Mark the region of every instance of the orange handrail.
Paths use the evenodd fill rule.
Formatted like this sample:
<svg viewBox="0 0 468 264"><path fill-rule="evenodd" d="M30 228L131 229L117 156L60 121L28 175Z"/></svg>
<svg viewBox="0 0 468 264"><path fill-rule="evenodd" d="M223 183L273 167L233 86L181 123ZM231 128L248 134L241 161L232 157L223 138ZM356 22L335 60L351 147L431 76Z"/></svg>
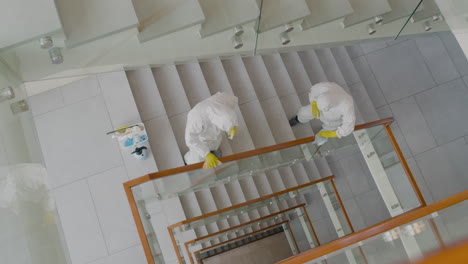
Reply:
<svg viewBox="0 0 468 264"><path fill-rule="evenodd" d="M281 191L264 196L238 204L205 214L185 220L168 226L168 228L174 228L186 224L192 223L208 217L214 216L230 211L246 206L257 203L263 201L291 192L310 186L323 182L331 180L336 176L332 175L304 184L300 185Z"/></svg>
<svg viewBox="0 0 468 264"><path fill-rule="evenodd" d="M345 236L334 241L316 248L307 251L279 262L276 263L281 264L294 264L305 263L349 246L400 226L441 210L468 199L468 190L467 190L432 204L412 210L370 227L355 233Z"/></svg>
<svg viewBox="0 0 468 264"><path fill-rule="evenodd" d="M232 161L243 159L250 157L256 156L270 152L276 151L304 144L313 142L316 138L313 136L287 142L252 150L223 157L219 159L221 162L226 163ZM156 179L190 171L202 168L203 162L193 164L157 172L153 173L128 181L124 183L124 186L131 187ZM388 118L360 125L355 126L355 130L360 130L380 125L383 125L391 123L395 120L391 117Z"/></svg>
<svg viewBox="0 0 468 264"><path fill-rule="evenodd" d="M132 187L157 179L202 168L203 162L198 163L162 171L153 173L128 181L123 184L130 206L145 254L149 263L153 264L154 260L144 229L143 225L133 193L131 189ZM221 162L225 163L255 156L304 144L313 142L316 138L313 136L266 147L222 157L220 159ZM411 174L407 165L402 155L398 155L403 166L420 202L423 207L425 202L415 182L413 175ZM376 126L383 125L387 127L394 121L392 117L360 125L355 126L355 130L361 130ZM400 152L397 144L391 133L391 129L387 128L386 131L394 147L398 154Z"/></svg>

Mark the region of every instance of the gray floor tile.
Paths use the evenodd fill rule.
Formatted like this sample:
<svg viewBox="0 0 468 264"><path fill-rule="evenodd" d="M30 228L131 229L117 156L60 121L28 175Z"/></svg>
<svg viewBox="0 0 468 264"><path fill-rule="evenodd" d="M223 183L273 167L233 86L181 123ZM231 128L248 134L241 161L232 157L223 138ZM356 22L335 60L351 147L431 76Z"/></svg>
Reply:
<svg viewBox="0 0 468 264"><path fill-rule="evenodd" d="M35 122L39 139L50 178L50 183L53 188L81 179L117 166L122 165L122 159L116 142L105 133L113 129L112 127L103 98L99 96L48 113L35 118Z"/></svg>
<svg viewBox="0 0 468 264"><path fill-rule="evenodd" d="M343 203L355 231L357 231L365 228L367 226L366 225L362 216L359 208L354 198L349 198L351 199L344 200Z"/></svg>
<svg viewBox="0 0 468 264"><path fill-rule="evenodd" d="M468 165L466 158L468 155L468 144L461 138L451 142L415 156L416 161L429 188L433 195L434 201L440 200L465 190L468 189L468 175L467 177Z"/></svg>
<svg viewBox="0 0 468 264"><path fill-rule="evenodd" d="M405 41L409 40L411 38L407 38L403 36L400 36L396 41L393 37L385 42L388 44L386 45L390 46L398 44Z"/></svg>
<svg viewBox="0 0 468 264"><path fill-rule="evenodd" d="M361 43L359 44L364 54L367 54L374 51L388 47L386 41L366 41L368 42Z"/></svg>
<svg viewBox="0 0 468 264"><path fill-rule="evenodd" d="M405 211L413 209L419 207L420 203L415 192L414 191L401 163L397 163L392 166L385 168L386 175L399 201L401 206Z"/></svg>
<svg viewBox="0 0 468 264"><path fill-rule="evenodd" d="M389 105L383 105L385 106L377 107L376 110L378 115L380 119L384 119L389 117L393 117L393 112L392 114L391 109Z"/></svg>
<svg viewBox="0 0 468 264"><path fill-rule="evenodd" d="M445 83L460 77L456 67L445 48L445 46L438 36L433 34L423 36L422 37L416 38L415 41L419 49L425 60L427 65L433 76L435 81L439 84Z"/></svg>
<svg viewBox="0 0 468 264"><path fill-rule="evenodd" d="M345 173L347 181L351 190L354 195L358 195L369 191L377 187L376 186L374 180L369 172L367 167L364 168L361 162L363 158L361 153L356 153L349 157L341 160L340 159L339 163Z"/></svg>
<svg viewBox="0 0 468 264"><path fill-rule="evenodd" d="M330 219L323 219L316 221L312 221L313 225L314 228L317 234L317 236L321 245L332 241L337 239L338 237L336 232Z"/></svg>
<svg viewBox="0 0 468 264"><path fill-rule="evenodd" d="M449 55L453 61L457 68L460 75L464 76L468 75L468 60L466 56L452 32L439 32L437 34L443 42L446 48Z"/></svg>
<svg viewBox="0 0 468 264"><path fill-rule="evenodd" d="M360 46L361 45L355 44L357 45L347 46L346 47L346 48L350 57L353 59L358 57L364 55L364 54Z"/></svg>
<svg viewBox="0 0 468 264"><path fill-rule="evenodd" d="M304 194L304 197L306 201L307 205L307 207L310 211L309 216L311 219L311 221L314 221L322 219L328 216L328 212L325 206L325 204L318 189L311 191Z"/></svg>
<svg viewBox="0 0 468 264"><path fill-rule="evenodd" d="M468 90L462 79L458 79L456 80L433 89L428 90L416 95L415 98L420 108L435 139L439 145L446 143L460 137L468 134Z"/></svg>
<svg viewBox="0 0 468 264"><path fill-rule="evenodd" d="M342 199L343 200L345 200L352 197L353 195L347 181L346 175L338 161L329 164L332 172L335 177L335 182L338 192Z"/></svg>
<svg viewBox="0 0 468 264"><path fill-rule="evenodd" d="M377 188L373 190L365 193L364 193L355 197L356 202L359 207L367 227L381 222L391 217L380 194Z"/></svg>
<svg viewBox="0 0 468 264"><path fill-rule="evenodd" d="M433 196L417 164L415 159L413 158L407 158L406 160L409 167L424 198L427 204L432 204L434 201Z"/></svg>
<svg viewBox="0 0 468 264"><path fill-rule="evenodd" d="M369 65L365 56L363 56L353 59L353 63L359 75L361 80L365 87L370 98L375 107L379 107L387 104L386 100L378 83Z"/></svg>
<svg viewBox="0 0 468 264"><path fill-rule="evenodd" d="M412 97L408 97L390 105L395 118L399 125L409 147L413 155L429 150L437 145L423 116L414 98Z"/></svg>
<svg viewBox="0 0 468 264"><path fill-rule="evenodd" d="M468 87L468 76L464 76L466 77L463 77L463 79L467 87Z"/></svg>
<svg viewBox="0 0 468 264"><path fill-rule="evenodd" d="M423 57L419 51L416 45L413 41L406 41L399 44L366 55L369 65L373 71L378 82L386 99L389 103L425 90L435 87L435 83L431 74L426 65Z"/></svg>
<svg viewBox="0 0 468 264"><path fill-rule="evenodd" d="M350 86L349 89L354 100L356 106L358 106L360 114L361 114L364 121L365 122L371 122L377 120L378 120L378 115L375 110L375 108L370 97L369 96L365 87L361 81Z"/></svg>
<svg viewBox="0 0 468 264"><path fill-rule="evenodd" d="M410 157L413 155L412 154L407 143L405 138L401 131L400 127L398 124L398 122L394 121L390 126L400 148L400 149L405 157ZM376 109L380 119L383 119L389 117L393 117L390 106L386 105Z"/></svg>

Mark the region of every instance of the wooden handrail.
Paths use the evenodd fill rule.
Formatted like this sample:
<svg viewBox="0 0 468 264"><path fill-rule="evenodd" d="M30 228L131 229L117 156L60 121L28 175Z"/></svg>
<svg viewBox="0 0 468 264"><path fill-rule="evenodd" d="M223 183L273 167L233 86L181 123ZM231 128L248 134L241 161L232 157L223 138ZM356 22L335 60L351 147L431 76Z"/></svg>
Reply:
<svg viewBox="0 0 468 264"><path fill-rule="evenodd" d="M154 263L154 259L145 232L143 225L133 193L131 189L132 187L157 179L202 168L203 162L166 170L145 175L141 177L128 181L123 184L131 210L147 260L150 264ZM266 147L245 152L222 157L219 159L224 163L259 155L308 143L313 142L315 137L311 136L311 137L304 138L271 146ZM367 129L368 128L380 125L384 125L392 123L395 120L391 117L388 118L355 126L355 130ZM171 235L172 242L177 249L177 247L175 239ZM181 258L178 253L178 258L179 262L182 262Z"/></svg>
<svg viewBox="0 0 468 264"><path fill-rule="evenodd" d="M300 208L304 208L305 210L305 204L301 204L294 206L262 217L246 222L242 224L230 227L211 234L200 237L186 242L186 244L191 244L205 239L211 237L227 232L252 224L257 222L262 221L267 219L290 211L296 209Z"/></svg>
<svg viewBox="0 0 468 264"><path fill-rule="evenodd" d="M274 145L252 150L223 157L220 158L220 161L224 163L256 156L270 152L276 151L312 142L316 139L312 136ZM131 187L156 179L190 171L202 168L203 162L198 163L170 169L149 174L126 182L124 185ZM376 126L381 125L392 123L395 120L392 117L360 125L355 126L355 130L360 130L365 129Z"/></svg>
<svg viewBox="0 0 468 264"><path fill-rule="evenodd" d="M392 229L413 221L461 202L468 199L468 190L467 190L427 206L417 208L370 227L355 233L345 236L327 244L318 247L281 261L277 264L295 264L304 263L321 257L357 243Z"/></svg>
<svg viewBox="0 0 468 264"><path fill-rule="evenodd" d="M466 240L456 242L444 248L440 248L440 249L430 253L430 254L417 262L413 261L409 261L401 264L443 264L447 263L454 264L464 264L468 263L468 239L464 239Z"/></svg>
<svg viewBox="0 0 468 264"><path fill-rule="evenodd" d="M168 228L174 228L186 224L192 223L196 221L221 214L230 211L246 206L270 199L274 197L298 190L303 188L334 179L336 177L332 175L327 177L304 184L300 185L278 192L268 195L264 196L238 204L212 212L195 217L176 223L172 225L168 226Z"/></svg>
<svg viewBox="0 0 468 264"><path fill-rule="evenodd" d="M398 158L399 159L404 170L411 185L412 189L413 189L420 204L420 206L426 206L426 202L418 186L414 177L398 144L390 127L390 124L386 124L384 127L386 132Z"/></svg>

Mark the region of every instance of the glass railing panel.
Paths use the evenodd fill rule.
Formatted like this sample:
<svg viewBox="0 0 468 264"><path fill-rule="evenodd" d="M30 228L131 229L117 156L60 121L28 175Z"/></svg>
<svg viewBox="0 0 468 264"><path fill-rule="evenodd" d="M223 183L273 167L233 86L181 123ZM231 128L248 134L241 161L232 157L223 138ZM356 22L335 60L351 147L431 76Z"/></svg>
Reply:
<svg viewBox="0 0 468 264"><path fill-rule="evenodd" d="M284 167L289 167L298 162L308 159L310 160L317 150L316 146L312 143L308 143L255 156L224 163L212 170L206 170L201 168L153 180L151 184L154 184L157 191L156 195L158 199L167 199L173 197L184 195L188 193L194 192L219 184L223 184L248 177L254 177L268 171Z"/></svg>
<svg viewBox="0 0 468 264"><path fill-rule="evenodd" d="M468 200L459 203L437 212L400 226L332 253L306 263L322 263L325 259L329 263L375 263L384 264L399 263L420 258L435 250L446 247L464 240L468 237ZM346 252L351 250L356 258L352 261L346 256Z"/></svg>
<svg viewBox="0 0 468 264"><path fill-rule="evenodd" d="M293 192L289 192L282 194L263 200L243 206L234 208L234 209L221 212L221 213L212 215L193 221L189 220L190 222L182 225L182 229L185 231L191 230L198 227L207 225L211 223L223 220L227 220L231 217L239 216L245 214L247 214L254 210L257 210L264 207L273 207L280 208L282 204L293 203L297 203L296 197L303 197L297 195L300 194L309 193L317 190L317 186L313 185L299 189Z"/></svg>
<svg viewBox="0 0 468 264"><path fill-rule="evenodd" d="M324 157L328 156L337 158L341 155L348 155L355 152L361 152L367 165L368 170L372 176L392 216L403 213L421 205L408 177L388 135L384 125L379 125L370 128L358 130L351 135L341 139L335 138L330 139L327 143L321 146L315 157L321 156Z"/></svg>
<svg viewBox="0 0 468 264"><path fill-rule="evenodd" d="M289 234L295 241L297 237L303 236L311 239L309 243L310 245L309 249L317 246L312 229L310 228L311 224L305 214L304 207L298 207L270 217L257 221L253 221L250 223L241 227L226 231L206 238L200 239L188 245L191 254L195 252L203 251L203 248L208 248L216 241L223 237L226 237L234 235L240 238L244 237L261 229L261 226L265 224L270 225L275 225L286 221L288 224L284 232L290 232ZM298 253L298 251L292 248L292 252ZM297 240L292 246L296 246ZM288 229L290 225L292 229ZM229 242L235 241L234 239ZM251 230L253 231L246 231Z"/></svg>
<svg viewBox="0 0 468 264"><path fill-rule="evenodd" d="M384 125L392 120L385 120L372 124L368 128L358 128L352 135L339 139L331 139L319 148L311 142L233 161L226 162L213 170L195 169L190 171L158 178L158 173L148 176L156 178L131 187L141 219L155 258L161 255L158 242L151 228L158 225L152 219L151 204L158 204L160 200L187 194L220 184L224 184L248 177L256 177L272 170L285 167L302 166L309 172L316 170L314 159L338 160L351 154L362 155L364 161L359 161L364 173L375 182L389 212L392 217L421 205L413 189L408 176L389 136L392 132ZM300 238L309 244L300 250L305 250L313 246L330 242L353 232L348 216L343 209L342 202L330 177L319 180L248 202L181 222L172 226L176 244L181 244L181 252L184 251L185 238L201 231L207 226L217 223L240 223L256 219L268 212L274 212L303 202L313 224L317 223L318 227L324 220L331 225L326 233L320 232L319 236L308 237L304 236ZM199 243L206 245L221 242L236 235L229 233ZM244 229L238 230L239 234L248 233L259 227L248 226ZM351 251L346 253L348 257L360 258ZM247 152L245 156L254 155Z"/></svg>
<svg viewBox="0 0 468 264"><path fill-rule="evenodd" d="M322 199L325 203L328 213L332 218L331 220L333 223L337 233L339 237L347 235L353 232L351 228L349 220L346 215L347 213L344 211L339 198L335 191L331 181L327 181L322 183L318 185L319 190L321 191Z"/></svg>

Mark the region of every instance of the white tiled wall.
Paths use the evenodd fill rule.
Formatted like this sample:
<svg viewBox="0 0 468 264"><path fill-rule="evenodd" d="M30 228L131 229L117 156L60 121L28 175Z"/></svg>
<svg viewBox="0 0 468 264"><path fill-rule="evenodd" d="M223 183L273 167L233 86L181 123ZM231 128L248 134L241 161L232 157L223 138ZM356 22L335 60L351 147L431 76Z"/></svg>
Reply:
<svg viewBox="0 0 468 264"><path fill-rule="evenodd" d="M116 141L105 133L116 127L141 121L140 117L124 72L113 72L92 76L53 90L31 97L29 101L50 179L66 241L73 264L129 263L142 264L146 261L124 191L122 183L132 178L139 177L158 170L152 157L145 161L137 161L126 151L120 149Z"/></svg>

